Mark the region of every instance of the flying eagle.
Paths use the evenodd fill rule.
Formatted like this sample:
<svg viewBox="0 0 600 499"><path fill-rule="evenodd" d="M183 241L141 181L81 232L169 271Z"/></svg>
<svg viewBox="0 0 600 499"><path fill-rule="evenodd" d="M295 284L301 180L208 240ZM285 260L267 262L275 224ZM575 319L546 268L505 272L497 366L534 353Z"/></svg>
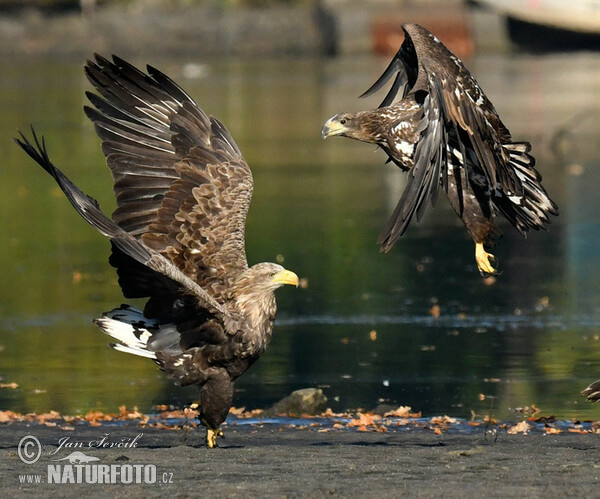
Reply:
<svg viewBox="0 0 600 499"><path fill-rule="evenodd" d="M276 310L274 291L284 284L298 285L298 276L275 263L259 263L249 268L245 252L245 223L253 189L252 174L233 138L219 120L204 113L190 96L167 76L149 65L146 74L115 55L110 61L98 55L85 66L86 75L99 94L86 93L93 107L84 108L102 142L102 148L113 177L117 206L110 219L101 212L98 202L81 191L50 161L44 140L39 140L32 128L33 141L22 135L16 142L54 178L78 213L111 241L112 251L109 261L117 270L120 285L126 298L148 298L143 311L124 304L93 321L119 343L111 345L117 350L152 359L179 385L198 384L201 392L198 418L207 429L206 444L212 448L230 409L235 379L245 372L267 348L271 337Z"/></svg>
<svg viewBox="0 0 600 499"><path fill-rule="evenodd" d="M493 246L501 234L495 223L496 214L502 214L523 236L531 229L539 230L549 223L548 214L558 215L558 209L541 184L541 176L534 168L535 160L529 153L531 146L529 142L514 142L491 102L460 60L442 44L440 40L420 25L404 23L405 40L390 64L381 76L361 97L370 95L378 90L395 74L392 86L380 106L374 110L355 113L340 113L329 119L322 129L323 138L339 135L378 145L388 154L388 161L409 172L407 184L399 202L378 240L381 250L387 252L404 232L414 216L419 222L429 200L433 206L437 199L439 184L443 187L453 208L465 224L475 243L475 255L480 274L497 275L496 259L484 249ZM404 82L402 100L392 103Z"/></svg>

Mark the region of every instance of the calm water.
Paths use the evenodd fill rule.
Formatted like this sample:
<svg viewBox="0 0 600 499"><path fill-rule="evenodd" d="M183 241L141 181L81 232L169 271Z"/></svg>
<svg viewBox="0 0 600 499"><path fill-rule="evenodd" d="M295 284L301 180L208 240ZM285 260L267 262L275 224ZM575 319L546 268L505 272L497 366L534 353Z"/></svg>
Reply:
<svg viewBox="0 0 600 499"><path fill-rule="evenodd" d="M250 263L284 257L284 264L309 281L307 289L283 289L278 296L280 310L271 347L259 362L238 381L235 406L264 407L299 387L322 386L334 409L373 407L380 402L408 405L427 414L511 416L511 408L533 405L559 417L600 418L600 407L585 403L578 391L600 376L600 199L596 192L600 181L600 99L600 61L596 54L548 55L482 55L468 63L517 139L531 139L546 186L562 211L548 232L531 234L526 241L508 226L497 254L504 273L492 284L484 282L475 271L472 242L443 197L419 225L414 225L389 254L380 254L374 241L402 191L404 178L374 147L341 139L320 140L320 128L325 119L337 112L375 106L379 100L356 100L388 62L376 58L266 62L233 62L192 66L190 61L151 61L177 79L207 111L221 118L232 132L254 172L256 189L248 221L248 255ZM79 61L1 60L0 61L0 206L2 234L0 249L0 374L3 382L18 382L18 390L0 389L0 409L73 413L94 408L113 410L123 403L148 412L156 403L183 403L196 399L196 390L173 387L151 362L112 351L90 320L124 301L107 259L110 244L79 218L52 181L10 141L17 128L26 130L31 122L45 135L53 161L109 212L114 208L110 179L95 133L81 110L87 85ZM434 304L440 307L439 319L428 313Z"/></svg>

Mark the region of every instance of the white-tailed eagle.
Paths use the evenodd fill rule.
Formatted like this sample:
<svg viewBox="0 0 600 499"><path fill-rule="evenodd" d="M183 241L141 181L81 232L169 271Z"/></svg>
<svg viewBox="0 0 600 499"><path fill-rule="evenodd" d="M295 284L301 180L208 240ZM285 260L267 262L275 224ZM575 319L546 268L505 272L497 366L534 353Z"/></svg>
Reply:
<svg viewBox="0 0 600 499"><path fill-rule="evenodd" d="M274 291L284 284L298 285L297 275L274 263L261 263L248 267L245 251L245 221L253 190L252 174L234 140L220 121L204 113L190 96L167 76L149 65L146 74L116 56L110 61L98 55L85 66L86 75L99 94L87 93L92 106L84 108L102 142L102 148L113 177L117 207L110 219L101 212L98 202L85 194L51 163L43 140L39 140L34 131L31 142L22 134L17 143L55 179L79 214L111 241L112 251L109 261L116 269L124 296L128 298L148 298L143 311L124 304L93 321L118 343L111 345L117 350L152 359L179 385L197 384L200 388L199 420L207 429L206 444L213 448L232 403L234 380L246 371L266 349L271 337L276 310Z"/></svg>
<svg viewBox="0 0 600 499"><path fill-rule="evenodd" d="M453 208L465 224L476 245L476 262L482 275L497 274L495 257L484 249L494 245L501 233L494 221L496 214L503 215L523 236L531 229L539 230L549 223L548 215L558 215L558 209L541 184L541 177L534 167L536 161L529 153L531 146L529 142L515 142L481 88L460 60L442 44L440 40L420 25L404 24L405 40L385 72L361 97L369 95L378 90L395 75L393 84L378 109L355 113L340 113L329 119L322 129L323 138L338 135L378 145L387 153L388 159L409 173L407 185L390 219L382 231L378 243L383 251L388 251L407 228L413 217L420 221L428 202L435 204L441 184ZM404 82L402 99L393 103Z"/></svg>

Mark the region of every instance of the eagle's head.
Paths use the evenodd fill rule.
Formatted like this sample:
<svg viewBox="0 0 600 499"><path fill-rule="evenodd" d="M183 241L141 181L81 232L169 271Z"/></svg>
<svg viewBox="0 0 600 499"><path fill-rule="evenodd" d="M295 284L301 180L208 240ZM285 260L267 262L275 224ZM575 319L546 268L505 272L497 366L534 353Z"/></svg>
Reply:
<svg viewBox="0 0 600 499"><path fill-rule="evenodd" d="M238 301L258 302L271 299L275 290L285 284L298 286L299 282L297 275L295 273L285 269L280 264L264 262L256 264L246 270L237 277L235 284L235 294Z"/></svg>
<svg viewBox="0 0 600 499"><path fill-rule="evenodd" d="M343 113L337 114L326 121L322 129L322 135L323 139L337 135L367 142L373 142L373 136L371 132L371 127L369 126L368 113L362 112L357 113Z"/></svg>
<svg viewBox="0 0 600 499"><path fill-rule="evenodd" d="M298 286L299 280L296 274L275 263L258 263L247 269L238 276L234 285L234 296L240 313L249 320L253 327L265 327L274 317L276 309L274 291L285 284Z"/></svg>
<svg viewBox="0 0 600 499"><path fill-rule="evenodd" d="M264 262L252 266L245 273L248 280L255 289L267 292L275 290L283 285L287 284L296 286L300 283L296 274L275 263Z"/></svg>

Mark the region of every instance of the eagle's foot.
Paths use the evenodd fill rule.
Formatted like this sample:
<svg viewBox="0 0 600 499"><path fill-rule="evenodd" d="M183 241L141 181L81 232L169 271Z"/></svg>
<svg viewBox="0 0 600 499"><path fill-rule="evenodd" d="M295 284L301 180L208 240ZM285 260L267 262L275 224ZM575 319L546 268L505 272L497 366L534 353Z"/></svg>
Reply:
<svg viewBox="0 0 600 499"><path fill-rule="evenodd" d="M486 277L498 275L497 265L497 261L493 254L486 252L484 248L483 243L476 243L476 249L475 253L477 265L480 273L483 277Z"/></svg>
<svg viewBox="0 0 600 499"><path fill-rule="evenodd" d="M206 446L209 448L213 448L217 447L217 443L216 441L217 437L224 437L222 430L218 428L216 429L207 428L206 441Z"/></svg>

